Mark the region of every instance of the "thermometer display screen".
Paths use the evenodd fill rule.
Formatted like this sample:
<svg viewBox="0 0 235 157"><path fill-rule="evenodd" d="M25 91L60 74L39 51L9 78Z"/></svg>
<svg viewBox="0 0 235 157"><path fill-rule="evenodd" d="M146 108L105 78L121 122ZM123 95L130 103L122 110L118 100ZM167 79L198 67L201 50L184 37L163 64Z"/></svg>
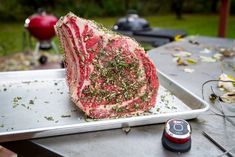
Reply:
<svg viewBox="0 0 235 157"><path fill-rule="evenodd" d="M189 124L184 121L174 120L170 121L168 122L170 123L168 123L170 127L169 126L169 131L174 134L177 135L184 135L188 133L189 133L188 126Z"/></svg>

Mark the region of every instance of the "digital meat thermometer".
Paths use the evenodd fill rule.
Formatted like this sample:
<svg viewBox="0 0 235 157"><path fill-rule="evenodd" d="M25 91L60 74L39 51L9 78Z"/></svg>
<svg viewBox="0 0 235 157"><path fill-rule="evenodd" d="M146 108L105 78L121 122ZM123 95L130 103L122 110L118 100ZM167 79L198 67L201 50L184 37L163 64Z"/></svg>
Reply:
<svg viewBox="0 0 235 157"><path fill-rule="evenodd" d="M171 151L178 152L186 152L190 150L191 146L191 128L190 124L186 121L182 119L171 119L166 122L162 137L162 143L165 148Z"/></svg>

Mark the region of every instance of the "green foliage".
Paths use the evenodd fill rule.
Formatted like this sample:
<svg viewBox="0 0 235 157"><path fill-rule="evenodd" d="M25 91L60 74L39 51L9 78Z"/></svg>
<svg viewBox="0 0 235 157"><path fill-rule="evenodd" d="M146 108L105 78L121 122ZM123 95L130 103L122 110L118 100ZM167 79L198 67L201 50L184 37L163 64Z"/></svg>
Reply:
<svg viewBox="0 0 235 157"><path fill-rule="evenodd" d="M153 16L145 16L145 17L150 23L152 27L157 27L168 28L175 29L173 28L183 29L187 31L189 35L196 35L213 36L217 36L218 22L218 16L214 15L184 15L182 20L177 20L174 15L157 15ZM17 22L11 23L7 22L3 23L0 22L0 55L5 55L17 52L23 51L22 47L23 37L22 35L24 30L23 26L23 22ZM111 28L115 22L116 22L117 18L108 17L102 18L95 18L93 17L92 19L99 23L100 23L109 28ZM235 38L235 17L230 16L232 17L229 18L227 37L231 38ZM54 39L54 40L58 46L59 43L57 38ZM34 42L35 44L35 39Z"/></svg>
<svg viewBox="0 0 235 157"><path fill-rule="evenodd" d="M22 36L24 28L22 23L0 23L0 55L6 55L12 53L17 52L22 50Z"/></svg>
<svg viewBox="0 0 235 157"><path fill-rule="evenodd" d="M172 12L172 9L176 4L183 3L183 13L218 13L220 1L216 0L164 0L165 1L159 0L0 0L0 17L1 21L10 21L23 20L30 15L36 12L38 8L45 8L49 12L56 14L57 16L61 16L70 11L84 17L119 16L124 16L129 9L134 9L138 11L142 15L165 14ZM235 14L235 0L231 0L231 13Z"/></svg>
<svg viewBox="0 0 235 157"><path fill-rule="evenodd" d="M11 21L13 20L17 20L18 18L22 18L23 15L24 17L24 7L23 9L22 5L18 5L17 2L18 4L17 0L0 0L0 19L1 19L0 21L5 20Z"/></svg>
<svg viewBox="0 0 235 157"><path fill-rule="evenodd" d="M234 15L235 13L235 0L231 0L231 2L230 13Z"/></svg>
<svg viewBox="0 0 235 157"><path fill-rule="evenodd" d="M101 16L103 11L100 6L99 3L95 3L94 1L90 1L90 4L89 1L83 0L84 1L80 1L82 2L78 4L78 9L74 12L83 17L90 17L97 16Z"/></svg>
<svg viewBox="0 0 235 157"><path fill-rule="evenodd" d="M122 15L125 14L125 5L124 1L126 0L102 0L102 8L105 12L107 15L112 16Z"/></svg>

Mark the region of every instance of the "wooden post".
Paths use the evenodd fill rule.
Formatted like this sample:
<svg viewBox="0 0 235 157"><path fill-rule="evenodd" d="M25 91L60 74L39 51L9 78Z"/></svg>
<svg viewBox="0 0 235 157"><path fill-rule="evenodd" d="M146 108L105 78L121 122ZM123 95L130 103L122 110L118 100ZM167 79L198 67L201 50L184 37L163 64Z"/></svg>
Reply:
<svg viewBox="0 0 235 157"><path fill-rule="evenodd" d="M220 16L219 23L218 36L221 37L225 37L226 35L227 25L229 13L230 7L230 0L220 0L221 4L220 5Z"/></svg>

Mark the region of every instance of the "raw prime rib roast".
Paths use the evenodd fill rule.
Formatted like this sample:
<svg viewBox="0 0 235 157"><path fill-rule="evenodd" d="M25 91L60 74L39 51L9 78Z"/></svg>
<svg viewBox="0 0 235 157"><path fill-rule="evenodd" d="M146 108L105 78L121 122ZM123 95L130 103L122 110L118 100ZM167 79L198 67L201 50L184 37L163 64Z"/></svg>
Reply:
<svg viewBox="0 0 235 157"><path fill-rule="evenodd" d="M130 116L142 113L151 109L155 105L158 87L159 85L155 67L146 55L144 49L138 45L138 43L129 37L118 35L113 32L106 29L92 21L81 18L71 13L69 13L58 21L55 28L65 54L65 64L67 72L67 80L71 97L75 104L90 117L95 118L106 118Z"/></svg>

